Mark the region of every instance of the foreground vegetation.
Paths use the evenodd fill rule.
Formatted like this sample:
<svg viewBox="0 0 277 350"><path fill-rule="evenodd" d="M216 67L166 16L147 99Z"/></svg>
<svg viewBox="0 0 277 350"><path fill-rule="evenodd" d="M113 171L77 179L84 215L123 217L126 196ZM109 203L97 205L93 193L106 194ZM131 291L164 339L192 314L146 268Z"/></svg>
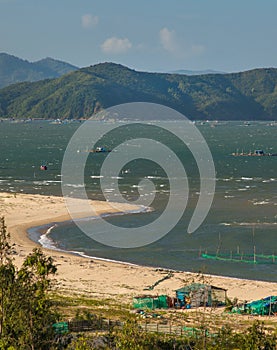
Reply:
<svg viewBox="0 0 277 350"><path fill-rule="evenodd" d="M51 302L47 294L50 284L50 275L56 273L56 268L53 263L52 258L47 258L40 250L36 249L25 260L21 268L17 269L13 263L12 259L13 249L9 242L9 235L6 229L4 218L0 218L0 223L0 349L49 349L49 345L53 336L53 331L51 324L55 321L56 317L55 313L51 307Z"/></svg>
<svg viewBox="0 0 277 350"><path fill-rule="evenodd" d="M0 350L52 350L121 349L125 350L156 349L211 349L272 350L276 349L276 320L268 318L263 322L246 319L233 315L215 313L215 310L193 310L186 312L175 310L139 312L133 312L128 304L113 300L94 300L78 295L64 296L55 291L52 277L56 272L56 268L51 257L47 257L37 248L25 259L21 268L16 268L13 262L14 247L10 245L8 232L5 225L4 218L0 218ZM70 322L56 322L71 320Z"/></svg>
<svg viewBox="0 0 277 350"><path fill-rule="evenodd" d="M137 324L128 321L122 328L113 330L115 331L106 335L101 334L85 335L80 335L72 340L66 349L78 349L82 350L91 349L121 349L128 350L132 349L136 350L145 349L166 349L184 349L188 350L192 349L223 350L227 349L238 350L266 350L276 350L276 337L267 335L264 330L262 324L256 322L249 328L245 334L237 334L229 328L224 328L215 336L211 338L204 334L197 336L174 336L166 334L156 334L143 332Z"/></svg>
<svg viewBox="0 0 277 350"><path fill-rule="evenodd" d="M43 118L47 119L56 118L88 118L101 109L128 102L150 102L169 106L181 112L191 119L246 120L276 120L277 112L277 69L257 69L240 73L224 74L213 74L194 76L140 72L135 71L121 65L110 63L103 63L77 70L55 79L48 79L31 83L27 82L11 85L0 90L0 117L23 118Z"/></svg>

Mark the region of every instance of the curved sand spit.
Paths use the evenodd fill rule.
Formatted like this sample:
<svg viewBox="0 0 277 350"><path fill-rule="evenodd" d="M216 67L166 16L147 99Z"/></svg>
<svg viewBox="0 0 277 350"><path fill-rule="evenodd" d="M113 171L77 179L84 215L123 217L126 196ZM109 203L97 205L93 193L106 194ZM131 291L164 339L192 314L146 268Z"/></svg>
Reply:
<svg viewBox="0 0 277 350"><path fill-rule="evenodd" d="M112 262L90 258L85 258L67 253L43 248L44 252L53 257L58 267L57 281L58 291L70 293L76 293L93 297L102 297L107 298L123 296L127 301L135 295L148 293L144 289L161 279L169 272L162 269ZM48 223L65 221L70 219L64 201L62 197L22 194L0 193L0 216L5 216L6 223L17 252L14 256L16 265L20 265L26 255L38 244L30 240L26 232L28 228ZM272 295L277 295L277 283L264 282L206 275L205 280L209 283L227 289L228 297L232 298L236 297L242 301L250 301ZM160 283L149 293L156 294L167 294L173 296L175 290L183 286L186 281L198 280L195 274L183 272L174 272L172 277ZM116 212L108 202L92 201L93 208L98 214ZM122 204L120 208L123 211L135 209L133 205Z"/></svg>

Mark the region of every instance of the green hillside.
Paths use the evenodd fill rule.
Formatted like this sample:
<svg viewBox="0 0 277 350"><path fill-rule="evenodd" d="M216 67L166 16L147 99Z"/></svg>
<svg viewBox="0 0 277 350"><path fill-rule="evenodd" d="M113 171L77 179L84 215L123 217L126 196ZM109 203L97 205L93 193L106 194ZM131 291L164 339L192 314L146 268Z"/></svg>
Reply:
<svg viewBox="0 0 277 350"><path fill-rule="evenodd" d="M4 53L0 53L0 88L8 86L15 83L27 81L31 82L40 80L48 78L55 78L72 71L79 69L74 66L64 62L50 58L46 58L36 62L30 62L26 60L21 59L15 56Z"/></svg>
<svg viewBox="0 0 277 350"><path fill-rule="evenodd" d="M51 79L30 83L22 83L13 85L0 90L0 117L29 118L88 118L101 109L122 103L143 101L164 104L181 112L191 119L244 120L277 120L277 69L258 69L239 73L225 74L213 74L193 76L169 74L138 72L114 63L102 63L75 71L64 75L56 79Z"/></svg>

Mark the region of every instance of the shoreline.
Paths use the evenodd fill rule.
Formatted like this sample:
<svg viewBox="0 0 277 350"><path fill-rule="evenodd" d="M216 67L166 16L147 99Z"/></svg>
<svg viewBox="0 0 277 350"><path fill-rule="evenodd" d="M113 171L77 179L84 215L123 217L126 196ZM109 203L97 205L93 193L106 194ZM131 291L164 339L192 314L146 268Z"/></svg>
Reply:
<svg viewBox="0 0 277 350"><path fill-rule="evenodd" d="M82 295L98 298L116 298L124 296L126 301L131 301L133 296L145 293L155 295L160 294L175 295L175 290L190 282L200 280L196 273L179 271L158 267L145 266L99 258L76 255L67 251L55 250L43 247L38 243L32 241L28 235L28 230L45 225L50 227L55 223L71 220L62 197L22 194L0 193L0 214L5 217L6 224L11 236L11 242L15 244L17 254L13 256L16 266L20 266L27 255L36 247L40 247L46 255L51 255L58 269L56 279L57 290L62 293ZM222 288L226 288L228 297L232 299L236 297L241 301L250 301L266 297L270 295L277 295L277 282L267 282L220 276L208 275L203 275L199 278L205 278L205 282ZM94 201L98 215L105 214L111 210L111 206L108 202ZM146 290L171 271L173 276L156 285L153 290Z"/></svg>
<svg viewBox="0 0 277 350"><path fill-rule="evenodd" d="M66 224L71 223L74 221L71 217L68 219L63 221L59 221L53 220L45 224L27 228L27 234L30 240L34 242L39 244L42 248L47 249L55 250L63 252L71 253L72 251L66 250L59 248L55 245L56 242L47 236L51 233L53 228L60 226L57 224ZM145 213L154 210L150 207L146 207L142 205L134 205L135 209L128 209L124 211L119 211L102 213L98 216L87 217L83 217L79 219L75 219L75 221L90 220L97 220L98 218L119 216L124 215ZM96 259L109 260L111 259L100 258L92 256L87 256L85 257ZM72 252L84 257L83 252L73 251ZM43 244L43 240L48 240L48 244ZM124 263L128 264L128 262L118 261L120 263ZM45 231L44 233L40 233L41 230ZM115 262L118 260L110 260ZM96 202L102 202L101 200ZM117 202L117 207L119 205Z"/></svg>
<svg viewBox="0 0 277 350"><path fill-rule="evenodd" d="M160 266L142 265L126 261L120 260L116 260L89 255L85 254L84 252L78 251L67 250L59 248L54 245L56 241L49 239L51 246L47 246L42 244L40 240L42 236L47 236L50 232L48 233L49 230L51 230L59 224L55 221L42 225L28 228L27 231L28 236L31 241L39 245L43 249L60 252L66 254L70 254L87 259L97 260L105 262L110 262L123 265L154 269L166 271L167 272L178 273L197 274L194 272L176 269ZM240 280L251 281L256 281L268 283L275 283L274 281L254 280L249 278L245 278L235 277L226 275L204 274L212 278L219 278L242 281ZM46 232L41 234L39 240L33 240L30 236L30 230L38 230L43 229L44 226L50 226L46 231ZM73 220L67 220L65 221L57 222L63 224ZM126 211L126 216L130 213ZM119 215L125 215L124 213Z"/></svg>

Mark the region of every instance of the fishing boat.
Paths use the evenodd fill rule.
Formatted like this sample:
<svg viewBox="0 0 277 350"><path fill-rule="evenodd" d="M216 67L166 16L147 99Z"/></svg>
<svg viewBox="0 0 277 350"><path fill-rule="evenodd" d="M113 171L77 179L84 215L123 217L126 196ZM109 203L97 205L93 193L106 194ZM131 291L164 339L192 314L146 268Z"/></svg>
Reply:
<svg viewBox="0 0 277 350"><path fill-rule="evenodd" d="M95 153L106 153L111 152L111 150L104 147L96 147L96 148L90 151L90 152Z"/></svg>

